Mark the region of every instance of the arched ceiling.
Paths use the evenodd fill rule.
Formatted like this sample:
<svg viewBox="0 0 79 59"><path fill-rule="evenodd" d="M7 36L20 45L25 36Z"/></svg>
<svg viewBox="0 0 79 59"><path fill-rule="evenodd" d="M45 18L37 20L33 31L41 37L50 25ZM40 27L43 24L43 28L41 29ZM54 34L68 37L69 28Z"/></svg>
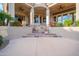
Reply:
<svg viewBox="0 0 79 59"><path fill-rule="evenodd" d="M16 13L25 14L25 15L30 13L30 9L32 8L24 3L15 3L15 9Z"/></svg>
<svg viewBox="0 0 79 59"><path fill-rule="evenodd" d="M46 8L42 7L35 7L34 10L35 15L39 14L39 15L43 14L41 15L46 15Z"/></svg>

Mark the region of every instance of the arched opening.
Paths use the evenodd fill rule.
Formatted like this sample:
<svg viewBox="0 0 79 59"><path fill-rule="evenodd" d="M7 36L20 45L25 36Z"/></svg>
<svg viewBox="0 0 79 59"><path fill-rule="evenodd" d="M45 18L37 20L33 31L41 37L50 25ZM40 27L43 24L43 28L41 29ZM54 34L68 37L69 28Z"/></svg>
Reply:
<svg viewBox="0 0 79 59"><path fill-rule="evenodd" d="M45 25L46 23L46 8L42 7L35 7L34 10L34 24L39 25Z"/></svg>
<svg viewBox="0 0 79 59"><path fill-rule="evenodd" d="M50 7L50 17L52 18L50 19L51 22L50 22L50 24L53 27L57 26L57 24L60 24L58 26L61 26L62 27L62 25L64 26L64 22L65 22L65 20L72 20L73 24L74 24L76 16L75 15L76 14L76 4L75 3L58 3ZM63 24L61 25L61 24Z"/></svg>
<svg viewBox="0 0 79 59"><path fill-rule="evenodd" d="M15 3L15 16L17 20L18 18L18 20L22 25L23 23L24 22L26 26L30 25L30 11L31 7L25 4L21 3Z"/></svg>

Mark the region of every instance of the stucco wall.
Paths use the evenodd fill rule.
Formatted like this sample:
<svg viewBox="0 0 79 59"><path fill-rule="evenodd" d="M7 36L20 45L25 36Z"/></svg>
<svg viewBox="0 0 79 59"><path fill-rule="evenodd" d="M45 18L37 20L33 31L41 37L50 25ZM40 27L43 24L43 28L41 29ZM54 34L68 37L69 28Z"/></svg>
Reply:
<svg viewBox="0 0 79 59"><path fill-rule="evenodd" d="M76 3L76 20L79 20L79 3Z"/></svg>

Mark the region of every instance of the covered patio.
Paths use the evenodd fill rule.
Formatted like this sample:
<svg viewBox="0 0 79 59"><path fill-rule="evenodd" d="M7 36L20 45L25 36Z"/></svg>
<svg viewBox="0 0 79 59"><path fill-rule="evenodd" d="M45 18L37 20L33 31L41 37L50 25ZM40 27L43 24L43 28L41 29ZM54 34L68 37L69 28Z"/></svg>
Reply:
<svg viewBox="0 0 79 59"><path fill-rule="evenodd" d="M57 22L58 23L60 23L64 24L64 21L67 20L72 20L72 25L75 23L76 19L76 4L74 3L49 3L51 4L47 3L37 3L39 4L33 3L17 3L9 4L5 3L7 4L3 4L3 10L6 12L10 13L12 17L13 17L17 20L23 25L25 26L38 25L43 25L44 23L45 26L56 27Z"/></svg>

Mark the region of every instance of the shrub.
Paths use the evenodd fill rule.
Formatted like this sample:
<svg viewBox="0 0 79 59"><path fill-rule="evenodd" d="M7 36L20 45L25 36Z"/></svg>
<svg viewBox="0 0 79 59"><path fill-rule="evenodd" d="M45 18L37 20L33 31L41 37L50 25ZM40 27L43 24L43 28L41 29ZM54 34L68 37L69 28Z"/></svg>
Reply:
<svg viewBox="0 0 79 59"><path fill-rule="evenodd" d="M3 38L4 37L0 36L0 47L3 43Z"/></svg>
<svg viewBox="0 0 79 59"><path fill-rule="evenodd" d="M58 27L63 27L63 23L59 22L55 25Z"/></svg>
<svg viewBox="0 0 79 59"><path fill-rule="evenodd" d="M3 21L0 20L0 26L3 26L4 25Z"/></svg>
<svg viewBox="0 0 79 59"><path fill-rule="evenodd" d="M78 26L79 28L79 20L76 21L76 26Z"/></svg>
<svg viewBox="0 0 79 59"><path fill-rule="evenodd" d="M72 25L72 20L70 19L64 21L64 26L68 26L68 27Z"/></svg>
<svg viewBox="0 0 79 59"><path fill-rule="evenodd" d="M15 22L10 22L10 26L22 26L20 22L18 21L13 21Z"/></svg>
<svg viewBox="0 0 79 59"><path fill-rule="evenodd" d="M56 26L56 22L51 22L48 24L52 27L55 27Z"/></svg>
<svg viewBox="0 0 79 59"><path fill-rule="evenodd" d="M12 18L11 15L3 11L0 11L0 20L4 21L6 18L9 22L9 20L13 20L13 16Z"/></svg>

